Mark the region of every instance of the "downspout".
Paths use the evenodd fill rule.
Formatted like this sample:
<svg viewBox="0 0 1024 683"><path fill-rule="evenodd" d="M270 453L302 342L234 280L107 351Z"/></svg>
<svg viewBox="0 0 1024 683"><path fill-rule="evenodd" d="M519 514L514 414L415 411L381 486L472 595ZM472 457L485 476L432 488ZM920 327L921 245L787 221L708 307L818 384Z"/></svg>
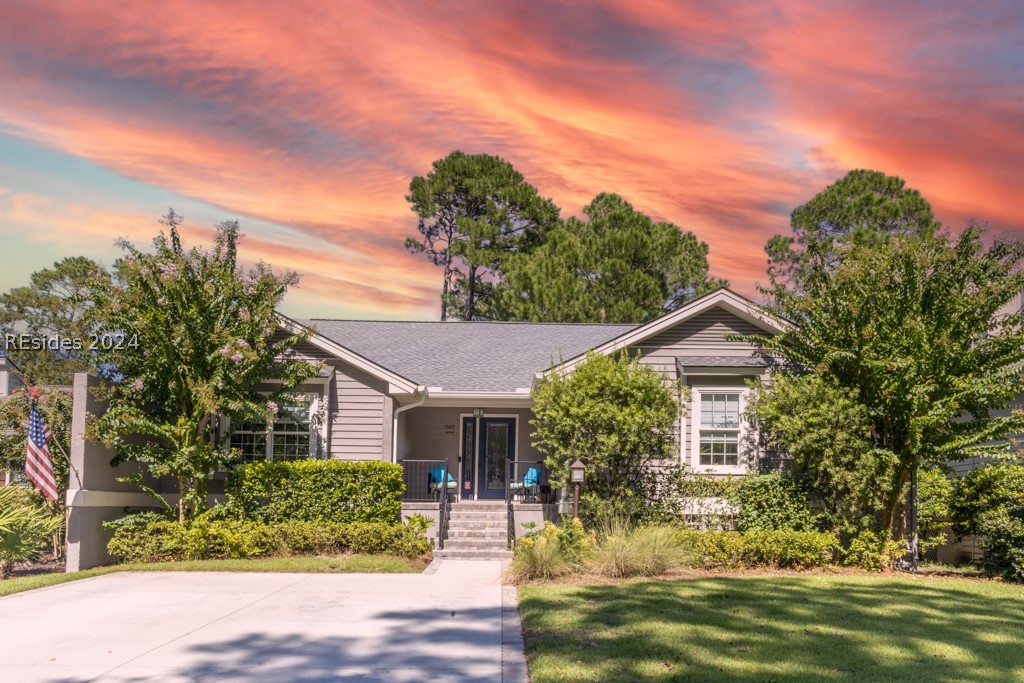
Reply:
<svg viewBox="0 0 1024 683"><path fill-rule="evenodd" d="M398 420L399 414L405 411L422 405L428 399L428 392L426 386L418 386L413 395L419 394L420 398L410 404L396 408L393 412L392 443L392 463L397 465L397 442Z"/></svg>

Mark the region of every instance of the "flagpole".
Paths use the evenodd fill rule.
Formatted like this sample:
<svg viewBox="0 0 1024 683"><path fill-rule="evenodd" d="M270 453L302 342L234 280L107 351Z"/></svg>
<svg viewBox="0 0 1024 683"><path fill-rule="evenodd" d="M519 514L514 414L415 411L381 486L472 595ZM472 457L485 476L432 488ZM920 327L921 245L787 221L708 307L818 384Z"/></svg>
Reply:
<svg viewBox="0 0 1024 683"><path fill-rule="evenodd" d="M80 475L69 456L54 434L53 442L67 462L69 466L69 470L73 472L78 483L79 489L83 488ZM7 359L11 366L17 373L21 377L23 385L30 395L32 389L37 389L40 387L33 385L27 375L16 366L10 358ZM35 402L33 398L32 403Z"/></svg>

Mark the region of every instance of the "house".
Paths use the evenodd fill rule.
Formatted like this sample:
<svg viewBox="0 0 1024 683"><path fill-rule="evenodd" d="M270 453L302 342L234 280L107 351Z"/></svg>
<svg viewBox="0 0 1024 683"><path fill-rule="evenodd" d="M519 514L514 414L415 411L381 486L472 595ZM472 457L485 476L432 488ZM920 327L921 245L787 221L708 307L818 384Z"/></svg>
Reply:
<svg viewBox="0 0 1024 683"><path fill-rule="evenodd" d="M748 390L744 380L766 374L766 364L748 344L727 339L730 334L780 333L782 327L749 300L727 289L718 289L644 325L477 322L448 322L280 319L281 334L309 328L310 340L295 349L300 356L323 363L321 371L281 403L274 425L232 425L230 442L246 460L316 458L390 461L402 466L406 487L402 515L423 514L439 521L433 529L445 555L471 557L505 552L509 535L521 531L523 523L558 518L559 496L548 483L544 457L531 443L531 389L546 372L573 370L589 350L606 354L626 350L691 390L679 428L679 460L693 469L720 475L743 474L752 460L743 415ZM143 494L133 494L105 473L99 490L69 491L69 506L82 508L81 523L94 528L103 519L116 517L125 505L147 505ZM110 454L94 443L72 443L72 462L109 461ZM96 414L85 384L76 384L76 412ZM102 548L85 560L69 547L69 564L82 568L103 561ZM174 494L173 482L167 480L163 493Z"/></svg>
<svg viewBox="0 0 1024 683"><path fill-rule="evenodd" d="M725 475L744 473L751 459L743 418L747 378L765 374L766 364L747 344L726 339L730 334L779 333L779 323L764 314L754 303L727 289L720 289L644 325L543 323L374 321L313 319L281 322L285 328L314 330L308 342L296 351L324 364L324 370L282 407L272 432L235 430L231 443L247 458L315 457L388 460L404 467L407 491L402 513L436 515L438 488L451 489L455 503L513 502L513 527L557 516L557 492L549 489L543 455L532 446L531 389L545 372L572 370L590 349L603 354L627 349L672 379L679 379L692 391L679 427L679 459L696 470ZM442 487L432 476L443 465L453 480Z"/></svg>

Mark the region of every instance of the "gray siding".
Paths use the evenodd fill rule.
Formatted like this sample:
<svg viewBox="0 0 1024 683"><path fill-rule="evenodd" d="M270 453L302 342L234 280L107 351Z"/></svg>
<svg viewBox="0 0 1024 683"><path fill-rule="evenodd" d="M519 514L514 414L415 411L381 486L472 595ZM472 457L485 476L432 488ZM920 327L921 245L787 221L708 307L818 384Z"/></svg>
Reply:
<svg viewBox="0 0 1024 683"><path fill-rule="evenodd" d="M639 353L642 362L657 369L673 380L679 380L677 358L698 356L709 356L749 358L753 351L751 346L743 342L726 340L726 335L737 334L763 334L764 330L720 307L714 307L634 346L631 350ZM692 390L691 396L684 406L685 411L680 430L680 453L684 463L696 464L691 446L693 433L690 416L694 415ZM728 374L717 376L685 377L685 385L690 388L705 386L745 388L744 378Z"/></svg>
<svg viewBox="0 0 1024 683"><path fill-rule="evenodd" d="M375 459L391 460L391 413L392 399L388 396L386 383L338 360L332 360L327 363L335 368L334 380L331 386L330 411L331 419L329 439L329 453L331 458L356 460Z"/></svg>
<svg viewBox="0 0 1024 683"><path fill-rule="evenodd" d="M388 394L388 384L355 367L335 358L310 344L296 346L296 352L304 358L322 361L336 371L329 387L327 453L330 458L349 460L391 460L392 399Z"/></svg>
<svg viewBox="0 0 1024 683"><path fill-rule="evenodd" d="M746 343L724 339L728 334L753 334L764 333L760 328L719 307L714 307L632 347L639 352L644 363L657 367L673 379L677 378L676 358L688 356L727 356L750 357L753 349Z"/></svg>

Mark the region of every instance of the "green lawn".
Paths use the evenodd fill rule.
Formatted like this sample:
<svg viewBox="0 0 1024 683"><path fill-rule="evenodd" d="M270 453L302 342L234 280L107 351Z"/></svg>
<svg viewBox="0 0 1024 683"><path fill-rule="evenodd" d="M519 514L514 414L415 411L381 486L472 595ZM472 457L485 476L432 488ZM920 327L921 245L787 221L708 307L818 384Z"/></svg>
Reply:
<svg viewBox="0 0 1024 683"><path fill-rule="evenodd" d="M530 672L534 683L554 681L857 681L1024 681L1024 587L985 581L852 575L782 575L629 582L612 585L536 585L519 588Z"/></svg>
<svg viewBox="0 0 1024 683"><path fill-rule="evenodd" d="M127 564L97 568L74 573L58 573L23 576L0 581L0 596L116 572L133 571L213 571L236 572L288 572L311 573L414 573L422 571L403 558L381 555L349 555L334 557L289 557L283 558L191 561L139 564Z"/></svg>

